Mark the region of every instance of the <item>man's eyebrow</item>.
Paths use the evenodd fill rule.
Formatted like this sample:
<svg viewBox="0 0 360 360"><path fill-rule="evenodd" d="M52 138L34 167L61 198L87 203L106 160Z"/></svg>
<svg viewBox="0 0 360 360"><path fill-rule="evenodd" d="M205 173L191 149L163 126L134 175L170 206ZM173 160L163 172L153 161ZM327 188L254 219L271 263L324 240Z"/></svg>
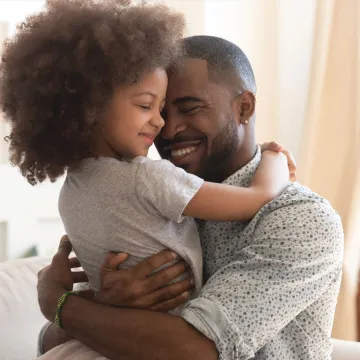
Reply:
<svg viewBox="0 0 360 360"><path fill-rule="evenodd" d="M173 105L177 105L189 102L203 102L203 100L197 97L193 96L183 96L185 97L180 97L175 99L172 103Z"/></svg>

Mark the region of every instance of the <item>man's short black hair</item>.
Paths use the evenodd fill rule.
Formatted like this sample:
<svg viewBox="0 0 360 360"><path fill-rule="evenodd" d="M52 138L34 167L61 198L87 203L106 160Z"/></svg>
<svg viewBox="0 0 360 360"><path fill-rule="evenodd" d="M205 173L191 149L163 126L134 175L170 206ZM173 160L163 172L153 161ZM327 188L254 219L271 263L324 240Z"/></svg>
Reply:
<svg viewBox="0 0 360 360"><path fill-rule="evenodd" d="M225 82L234 86L238 92L247 91L251 91L254 95L256 92L256 83L253 71L250 63L247 57L241 49L237 45L222 38L211 36L204 36L194 36L185 38L184 41L186 56L188 58L202 59L208 61L209 77L216 82Z"/></svg>

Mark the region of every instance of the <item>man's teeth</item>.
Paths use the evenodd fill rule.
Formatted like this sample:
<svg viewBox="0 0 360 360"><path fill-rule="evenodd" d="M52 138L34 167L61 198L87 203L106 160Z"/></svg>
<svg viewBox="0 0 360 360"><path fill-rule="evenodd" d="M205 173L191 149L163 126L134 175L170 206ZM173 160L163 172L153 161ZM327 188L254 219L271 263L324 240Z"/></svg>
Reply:
<svg viewBox="0 0 360 360"><path fill-rule="evenodd" d="M171 157L182 156L190 153L196 150L197 147L196 146L193 146L189 147L175 150L171 150Z"/></svg>

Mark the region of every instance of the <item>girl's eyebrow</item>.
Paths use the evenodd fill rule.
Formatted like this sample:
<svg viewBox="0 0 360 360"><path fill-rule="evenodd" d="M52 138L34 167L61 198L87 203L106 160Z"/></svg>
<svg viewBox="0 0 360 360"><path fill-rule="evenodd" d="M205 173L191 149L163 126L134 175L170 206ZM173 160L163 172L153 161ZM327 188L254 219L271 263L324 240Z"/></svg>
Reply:
<svg viewBox="0 0 360 360"><path fill-rule="evenodd" d="M145 91L138 93L133 96L149 95L155 98L157 98L157 95L153 93L150 91Z"/></svg>

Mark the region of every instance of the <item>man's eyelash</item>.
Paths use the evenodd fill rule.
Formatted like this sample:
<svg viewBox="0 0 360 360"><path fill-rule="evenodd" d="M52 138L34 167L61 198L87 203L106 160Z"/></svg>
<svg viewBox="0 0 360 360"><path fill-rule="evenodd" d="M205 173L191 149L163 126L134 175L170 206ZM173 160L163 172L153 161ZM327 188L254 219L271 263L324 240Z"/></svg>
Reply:
<svg viewBox="0 0 360 360"><path fill-rule="evenodd" d="M139 105L140 107L144 109L149 110L151 109L150 106Z"/></svg>
<svg viewBox="0 0 360 360"><path fill-rule="evenodd" d="M189 109L185 109L181 111L184 113L188 113L195 110L200 108L200 106L196 106Z"/></svg>

